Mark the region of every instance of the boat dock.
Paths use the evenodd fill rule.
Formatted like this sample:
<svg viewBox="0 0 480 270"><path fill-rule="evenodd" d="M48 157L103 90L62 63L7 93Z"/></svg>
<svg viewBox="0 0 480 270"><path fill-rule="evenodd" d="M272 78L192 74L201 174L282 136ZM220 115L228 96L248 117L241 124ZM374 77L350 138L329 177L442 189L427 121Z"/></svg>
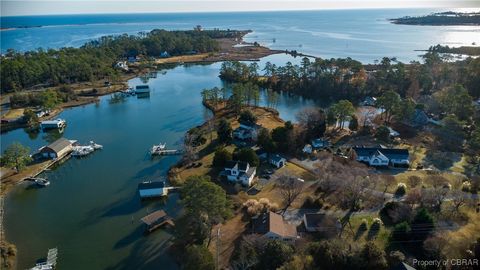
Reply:
<svg viewBox="0 0 480 270"><path fill-rule="evenodd" d="M183 152L181 150L171 149L166 149L162 150L158 149L151 152L151 155L181 155Z"/></svg>
<svg viewBox="0 0 480 270"><path fill-rule="evenodd" d="M57 262L58 254L58 250L57 248L53 248L48 250L46 261L39 263L38 263L32 268L29 269L31 270L51 270L55 269Z"/></svg>
<svg viewBox="0 0 480 270"><path fill-rule="evenodd" d="M153 212L146 216L141 219L141 220L146 226L146 231L150 233L156 229L166 225L174 227L175 225L172 218L168 216L166 212L163 210L158 210L154 212Z"/></svg>

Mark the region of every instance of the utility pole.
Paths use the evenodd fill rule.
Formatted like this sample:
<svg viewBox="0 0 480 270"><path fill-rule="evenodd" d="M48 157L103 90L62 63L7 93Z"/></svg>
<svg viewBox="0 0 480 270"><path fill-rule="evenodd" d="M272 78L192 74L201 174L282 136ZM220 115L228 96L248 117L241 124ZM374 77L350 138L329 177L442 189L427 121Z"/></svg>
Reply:
<svg viewBox="0 0 480 270"><path fill-rule="evenodd" d="M216 249L216 269L219 270L219 258L220 242L220 225L217 230Z"/></svg>

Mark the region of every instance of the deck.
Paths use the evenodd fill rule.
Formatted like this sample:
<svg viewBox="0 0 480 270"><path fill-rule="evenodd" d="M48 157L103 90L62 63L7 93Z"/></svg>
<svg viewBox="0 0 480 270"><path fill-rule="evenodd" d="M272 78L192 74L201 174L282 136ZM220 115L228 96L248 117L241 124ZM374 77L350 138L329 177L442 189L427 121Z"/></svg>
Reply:
<svg viewBox="0 0 480 270"><path fill-rule="evenodd" d="M183 151L174 149L166 149L164 150L156 150L151 152L151 155L159 155L163 156L164 155L180 155L184 152Z"/></svg>
<svg viewBox="0 0 480 270"><path fill-rule="evenodd" d="M157 210L142 218L141 220L146 226L146 231L150 233L151 232L158 228L168 225L169 226L175 226L173 219L169 216L167 214L164 210Z"/></svg>

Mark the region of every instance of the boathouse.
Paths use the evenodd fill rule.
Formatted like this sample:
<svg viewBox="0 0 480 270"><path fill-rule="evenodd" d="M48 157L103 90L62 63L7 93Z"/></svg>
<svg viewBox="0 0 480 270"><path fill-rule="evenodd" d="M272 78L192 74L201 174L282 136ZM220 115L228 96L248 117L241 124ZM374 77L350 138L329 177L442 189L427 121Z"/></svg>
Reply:
<svg viewBox="0 0 480 270"><path fill-rule="evenodd" d="M73 151L73 143L75 142L64 138L59 138L59 139L48 145L41 148L40 147L39 153L43 158L47 158L51 159L62 158L67 155Z"/></svg>
<svg viewBox="0 0 480 270"><path fill-rule="evenodd" d="M158 210L154 212L153 212L146 216L141 219L141 221L145 224L146 228L146 231L151 232L156 229L164 225L167 225L174 226L174 223L171 217L170 218L164 210Z"/></svg>
<svg viewBox="0 0 480 270"><path fill-rule="evenodd" d="M138 188L139 194L142 199L144 198L148 198L165 196L169 193L168 192L167 188L165 188L165 183L162 181L150 181L146 182L143 182L138 185Z"/></svg>

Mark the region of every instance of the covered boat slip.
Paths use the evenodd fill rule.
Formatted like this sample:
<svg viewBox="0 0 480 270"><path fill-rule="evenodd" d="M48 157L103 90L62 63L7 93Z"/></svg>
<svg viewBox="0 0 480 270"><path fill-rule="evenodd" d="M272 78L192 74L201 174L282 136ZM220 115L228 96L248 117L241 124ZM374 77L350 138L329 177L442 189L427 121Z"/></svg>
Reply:
<svg viewBox="0 0 480 270"><path fill-rule="evenodd" d="M153 212L146 216L141 219L141 220L146 226L146 230L147 232L151 232L160 227L166 225L172 226L173 227L175 225L172 218L168 216L166 212L163 210L158 210L154 212Z"/></svg>

